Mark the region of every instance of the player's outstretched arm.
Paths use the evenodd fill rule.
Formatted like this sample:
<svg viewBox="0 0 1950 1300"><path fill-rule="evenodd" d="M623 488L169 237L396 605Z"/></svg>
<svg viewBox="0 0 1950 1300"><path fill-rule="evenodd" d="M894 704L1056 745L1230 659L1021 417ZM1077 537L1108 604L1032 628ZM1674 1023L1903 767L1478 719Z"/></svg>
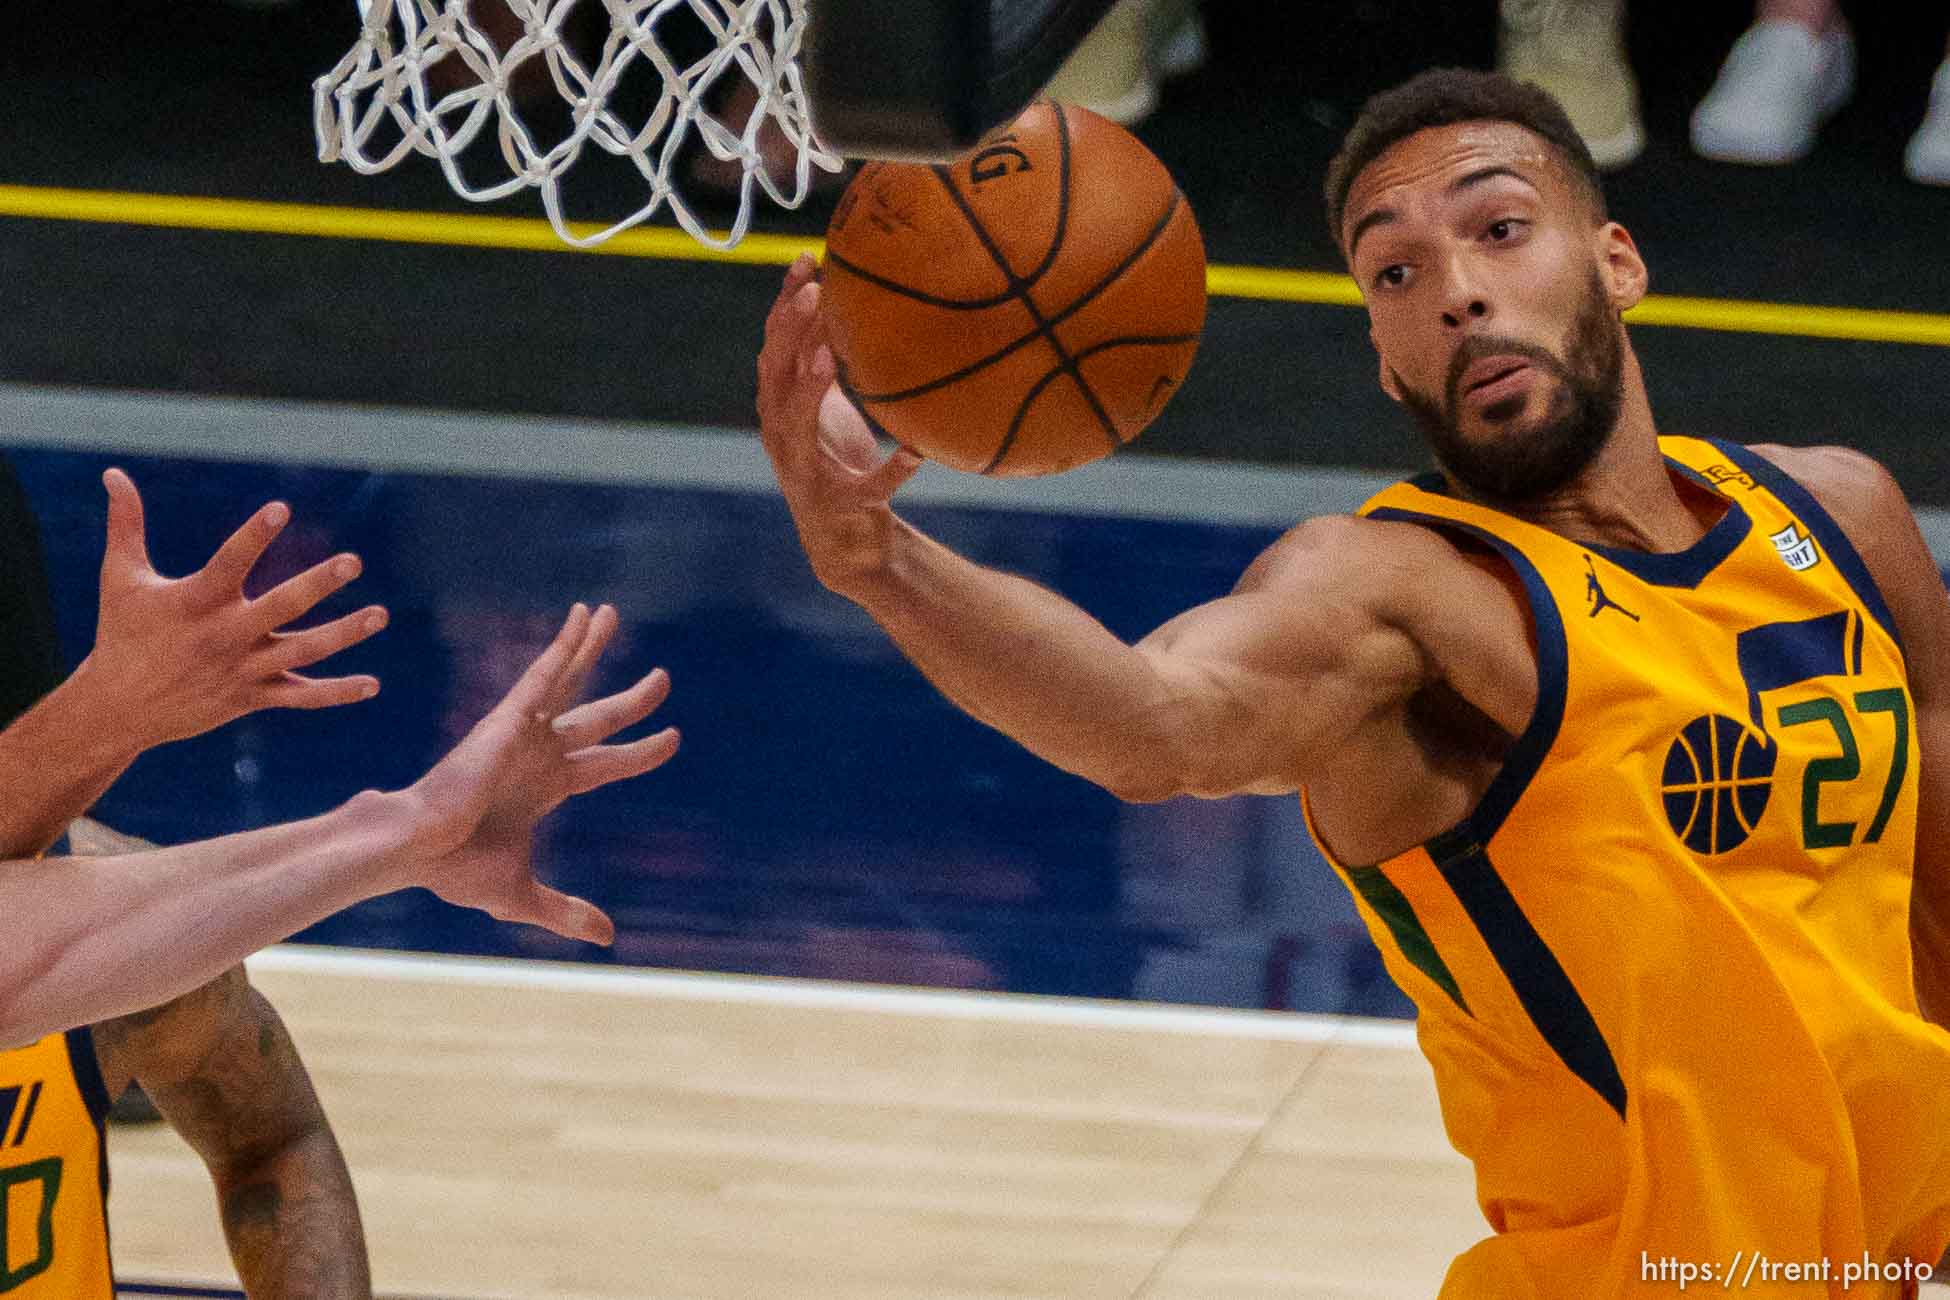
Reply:
<svg viewBox="0 0 1950 1300"><path fill-rule="evenodd" d="M216 1186L220 1218L238 1275L249 1294L262 1300L371 1300L369 1262L356 1196L345 1161L301 1059L275 1008L252 987L241 964L196 989L157 1007L96 1024L91 1035L108 1097L118 1097L132 1081L139 1082L170 1123L203 1158ZM77 856L106 856L151 850L157 846L86 818L69 827L68 842Z"/></svg>
<svg viewBox="0 0 1950 1300"><path fill-rule="evenodd" d="M254 598L244 595L247 577L289 519L289 508L275 501L261 508L226 541L202 569L181 579L166 579L149 563L140 495L126 473L112 468L104 474L109 505L96 645L70 678L0 735L0 770L10 773L6 794L0 798L0 856L27 856L44 850L71 820L83 814L141 752L156 745L197 735L259 708L325 708L370 697L379 687L372 677L309 678L299 671L374 634L385 625L386 611L374 605L304 631L279 632L359 574L358 557L340 554Z"/></svg>
<svg viewBox="0 0 1950 1300"><path fill-rule="evenodd" d="M912 528L891 509L890 498L920 462L905 450L883 458L868 427L837 386L831 350L824 337L809 259L794 264L767 321L759 373L762 436L806 552L821 582L865 608L934 684L963 709L1047 759L1128 799L1294 789L1317 760L1385 703L1402 698L1430 676L1427 658L1386 604L1420 549L1443 546L1417 529L1350 519L1313 521L1273 548L1232 596L1184 615L1136 646L1124 643L1077 606L1026 580L971 563ZM1405 534L1394 551L1379 541L1390 528Z"/></svg>
<svg viewBox="0 0 1950 1300"><path fill-rule="evenodd" d="M607 943L614 928L598 908L543 886L532 873L531 842L536 822L571 795L650 771L674 754L679 738L670 728L626 744L606 741L648 715L668 693L668 679L659 669L616 695L570 707L617 625L614 610L576 605L557 636L500 704L427 775L403 792L365 791L330 813L305 821L100 861L65 857L0 863L0 1047L30 1041L55 1030L119 1016L167 1000L207 982L252 952L358 901L398 889L423 885L451 901L580 939Z"/></svg>

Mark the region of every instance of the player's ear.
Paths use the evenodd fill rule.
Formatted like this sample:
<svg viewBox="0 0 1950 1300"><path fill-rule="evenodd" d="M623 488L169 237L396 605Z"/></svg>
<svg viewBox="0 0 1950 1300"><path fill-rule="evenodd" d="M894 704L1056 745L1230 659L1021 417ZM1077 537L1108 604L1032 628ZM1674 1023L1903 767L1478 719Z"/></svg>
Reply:
<svg viewBox="0 0 1950 1300"><path fill-rule="evenodd" d="M1638 304L1648 294L1649 272L1630 233L1618 222L1606 222L1598 231L1600 270L1611 302L1618 311L1623 312Z"/></svg>

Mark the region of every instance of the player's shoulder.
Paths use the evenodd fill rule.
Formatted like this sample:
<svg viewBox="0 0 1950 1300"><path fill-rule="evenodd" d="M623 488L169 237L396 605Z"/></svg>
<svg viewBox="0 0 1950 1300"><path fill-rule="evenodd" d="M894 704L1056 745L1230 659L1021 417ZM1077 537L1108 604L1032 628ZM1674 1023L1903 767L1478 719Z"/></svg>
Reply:
<svg viewBox="0 0 1950 1300"><path fill-rule="evenodd" d="M1858 546L1890 521L1891 511L1908 509L1904 494L1892 474L1878 460L1856 449L1837 445L1795 447L1777 444L1754 444L1748 449L1771 463L1808 490Z"/></svg>
<svg viewBox="0 0 1950 1300"><path fill-rule="evenodd" d="M1378 594L1399 583L1420 587L1440 580L1446 568L1467 563L1456 542L1443 533L1414 523L1347 514L1314 516L1291 527L1256 559L1239 583L1242 590L1275 589L1304 577L1313 584L1325 577L1356 585Z"/></svg>
<svg viewBox="0 0 1950 1300"><path fill-rule="evenodd" d="M1889 471L1873 457L1852 448L1830 445L1800 447L1756 443L1750 449L1786 473L1810 493L1863 558L1878 584L1906 583L1935 570L1902 489Z"/></svg>
<svg viewBox="0 0 1950 1300"><path fill-rule="evenodd" d="M1874 588L1888 608L1912 665L1912 688L1922 691L1950 690L1950 624L1946 624L1941 573L1900 486L1884 466L1864 453L1840 446L1793 447L1758 445L1750 448L1800 483L1836 524L1865 564Z"/></svg>

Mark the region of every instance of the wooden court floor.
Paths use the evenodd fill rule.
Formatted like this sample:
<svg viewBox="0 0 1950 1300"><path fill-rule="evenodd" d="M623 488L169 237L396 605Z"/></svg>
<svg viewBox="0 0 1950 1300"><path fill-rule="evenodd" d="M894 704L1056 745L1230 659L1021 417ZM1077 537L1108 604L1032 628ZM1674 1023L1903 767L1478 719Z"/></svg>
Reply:
<svg viewBox="0 0 1950 1300"><path fill-rule="evenodd" d="M497 963L393 958L286 947L252 959L253 978L281 1010L307 1060L355 1174L381 1294L478 1300L1232 1300L1431 1296L1450 1257L1482 1233L1467 1168L1444 1141L1427 1072L1404 1026L1357 1021ZM232 1278L202 1166L174 1134L161 1127L112 1131L112 1232L119 1275L144 1282L222 1282Z"/></svg>
<svg viewBox="0 0 1950 1300"><path fill-rule="evenodd" d="M378 1294L428 1300L1280 1300L1432 1297L1450 1258L1482 1234L1468 1169L1443 1138L1429 1074L1404 1024L765 980L279 948L251 960L253 979L281 1010L308 1061L359 1186ZM118 1276L165 1294L168 1286L234 1285L202 1166L167 1128L113 1129L111 1218Z"/></svg>

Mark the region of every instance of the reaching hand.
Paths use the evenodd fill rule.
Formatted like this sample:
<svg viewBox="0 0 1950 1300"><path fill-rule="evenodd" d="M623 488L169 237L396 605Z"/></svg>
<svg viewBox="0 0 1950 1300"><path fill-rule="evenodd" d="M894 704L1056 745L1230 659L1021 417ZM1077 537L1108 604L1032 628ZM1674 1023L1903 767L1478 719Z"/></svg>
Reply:
<svg viewBox="0 0 1950 1300"><path fill-rule="evenodd" d="M892 520L889 499L921 464L921 457L903 448L883 457L870 427L835 382L836 369L819 304L819 291L810 257L802 255L791 267L766 321L765 340L758 362L760 420L763 441L815 572L827 586L841 591L850 578L876 561Z"/></svg>
<svg viewBox="0 0 1950 1300"><path fill-rule="evenodd" d="M605 744L606 739L648 716L669 694L669 677L658 668L624 691L571 708L618 625L615 609L605 604L594 613L578 602L553 641L502 700L444 759L408 790L418 826L410 858L414 879L452 903L478 908L499 919L537 924L567 937L606 944L613 939L614 923L594 905L543 885L533 876L532 841L535 824L568 797L653 770L674 755L680 737L672 727L629 743Z"/></svg>
<svg viewBox="0 0 1950 1300"><path fill-rule="evenodd" d="M102 567L97 639L85 667L99 679L129 726L129 740L143 748L200 734L263 707L324 708L368 698L379 689L374 677L308 678L297 672L365 639L386 626L386 611L376 604L302 632L277 632L359 575L358 557L346 553L321 563L252 600L243 591L250 572L290 518L283 503L269 503L227 539L203 569L178 580L157 574L147 554L142 502L132 480L114 467L102 476L109 495L107 541Z"/></svg>

